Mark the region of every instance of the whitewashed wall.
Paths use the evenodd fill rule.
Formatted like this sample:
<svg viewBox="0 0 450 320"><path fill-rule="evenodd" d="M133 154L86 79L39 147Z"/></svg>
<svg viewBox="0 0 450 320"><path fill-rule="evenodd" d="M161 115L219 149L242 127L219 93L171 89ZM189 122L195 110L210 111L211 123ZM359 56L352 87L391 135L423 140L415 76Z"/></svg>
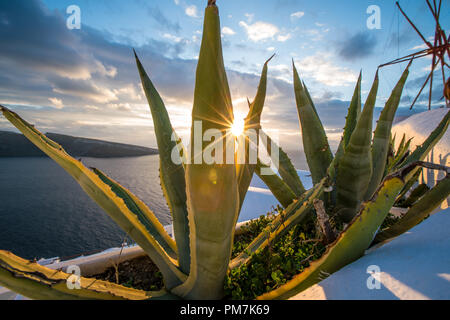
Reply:
<svg viewBox="0 0 450 320"><path fill-rule="evenodd" d="M400 144L403 134L406 134L407 139L413 138L411 145L411 151L418 145L422 144L429 135L438 125L443 118L450 109L446 108L441 108L420 113L410 117L394 126L392 130L392 136L396 135L396 147ZM448 129L447 131L425 160L426 161L444 165L450 166L450 134ZM428 169L424 169L420 181L425 182L428 186L433 187L436 183L438 181L444 177L445 173L438 171ZM447 209L450 205L450 197L441 204L441 209Z"/></svg>

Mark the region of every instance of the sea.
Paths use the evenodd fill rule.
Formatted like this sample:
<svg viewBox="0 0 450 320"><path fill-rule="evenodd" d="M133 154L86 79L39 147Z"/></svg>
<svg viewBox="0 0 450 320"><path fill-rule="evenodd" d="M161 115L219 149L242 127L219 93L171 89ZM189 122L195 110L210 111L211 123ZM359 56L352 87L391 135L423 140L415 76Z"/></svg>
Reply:
<svg viewBox="0 0 450 320"><path fill-rule="evenodd" d="M75 180L52 160L46 157L24 157L20 158L0 158L0 250L7 250L27 259L59 257L63 259L115 247L120 247L125 240L128 244L132 242L126 235L98 205L87 196ZM83 158L82 161L86 166L98 168L130 190L147 204L164 226L171 223L171 217L159 183L159 155L139 157L99 159L101 158Z"/></svg>
<svg viewBox="0 0 450 320"><path fill-rule="evenodd" d="M86 255L115 247L120 247L123 243L132 244L133 242L97 204L87 196L75 180L52 160L46 157L21 157L17 158L0 158L0 250L7 250L27 259L35 259L59 257L64 260L81 255ZM161 189L159 177L159 155L119 158L82 158L81 160L85 166L98 168L135 194L152 210L163 225L171 225L171 215ZM249 192L243 207L239 221L251 219L266 213L272 204L277 202L270 196L263 199L255 193ZM306 161L302 160L293 164L302 169L307 169ZM265 186L255 175L252 185L259 187ZM292 159L302 159L298 155Z"/></svg>

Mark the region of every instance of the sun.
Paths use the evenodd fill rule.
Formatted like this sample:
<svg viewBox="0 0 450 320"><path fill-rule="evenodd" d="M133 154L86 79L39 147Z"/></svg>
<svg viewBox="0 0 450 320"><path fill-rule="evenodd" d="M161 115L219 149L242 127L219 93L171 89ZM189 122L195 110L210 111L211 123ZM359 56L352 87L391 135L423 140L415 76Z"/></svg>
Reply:
<svg viewBox="0 0 450 320"><path fill-rule="evenodd" d="M242 135L244 132L244 130L245 122L243 117L236 115L233 123L231 127L231 131L233 135L237 137Z"/></svg>

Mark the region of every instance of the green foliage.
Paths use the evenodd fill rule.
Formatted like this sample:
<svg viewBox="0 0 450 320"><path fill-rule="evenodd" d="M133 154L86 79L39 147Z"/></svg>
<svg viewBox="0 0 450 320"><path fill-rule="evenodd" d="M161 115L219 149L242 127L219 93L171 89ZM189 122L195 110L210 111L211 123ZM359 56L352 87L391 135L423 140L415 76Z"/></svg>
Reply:
<svg viewBox="0 0 450 320"><path fill-rule="evenodd" d="M272 222L275 217L274 215L280 213L282 209L281 207L277 207L266 215L262 215L257 219L251 221L243 227L239 235L235 235L232 252L231 258L235 258L238 254L245 250L250 243Z"/></svg>
<svg viewBox="0 0 450 320"><path fill-rule="evenodd" d="M299 273L306 267L308 267L310 262L318 258L323 254L325 247L321 242L314 223L307 224L298 224L285 235L281 237L278 241L265 248L260 252L252 255L249 263L231 270L225 281L225 289L226 297L230 299L253 299L264 293L268 292L284 284L294 276Z"/></svg>

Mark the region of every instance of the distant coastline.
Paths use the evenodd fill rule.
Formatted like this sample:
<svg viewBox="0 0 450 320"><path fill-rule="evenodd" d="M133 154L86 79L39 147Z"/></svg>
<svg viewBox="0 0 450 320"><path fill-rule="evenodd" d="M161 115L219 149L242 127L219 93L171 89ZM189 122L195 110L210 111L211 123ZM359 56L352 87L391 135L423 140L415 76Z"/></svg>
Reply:
<svg viewBox="0 0 450 320"><path fill-rule="evenodd" d="M71 155L75 157L110 158L145 156L159 154L157 149L133 145L86 138L77 137L53 133L47 133L46 136L59 144ZM46 155L21 134L7 131L0 131L0 157L46 157Z"/></svg>

